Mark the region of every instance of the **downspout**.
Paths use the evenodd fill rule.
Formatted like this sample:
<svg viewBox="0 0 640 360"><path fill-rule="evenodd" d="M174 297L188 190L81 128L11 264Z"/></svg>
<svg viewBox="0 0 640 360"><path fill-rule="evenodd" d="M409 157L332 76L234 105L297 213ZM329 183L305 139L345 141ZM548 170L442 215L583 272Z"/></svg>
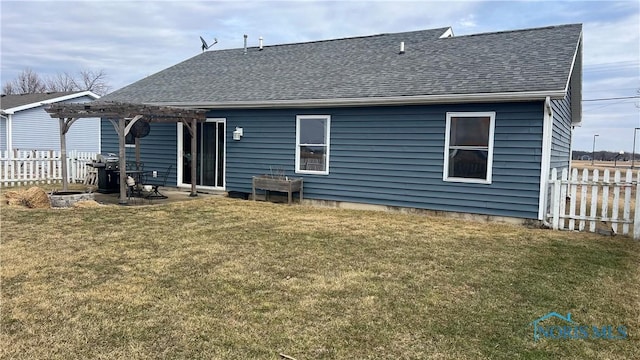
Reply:
<svg viewBox="0 0 640 360"><path fill-rule="evenodd" d="M0 118L5 119L5 130L6 132L5 137L5 141L8 151L9 130L8 132L8 116L4 115L5 114L0 114ZM0 150L1 152L1 148Z"/></svg>
<svg viewBox="0 0 640 360"><path fill-rule="evenodd" d="M101 148L102 150L102 124L103 120L102 118L98 118L98 150L97 154L101 154L102 153Z"/></svg>
<svg viewBox="0 0 640 360"><path fill-rule="evenodd" d="M541 164L540 187L539 212L538 217L546 227L551 227L551 224L547 221L546 216L548 201L548 184L550 169L551 146L553 130L553 111L551 105L551 100L549 96L547 96L544 103L543 130Z"/></svg>

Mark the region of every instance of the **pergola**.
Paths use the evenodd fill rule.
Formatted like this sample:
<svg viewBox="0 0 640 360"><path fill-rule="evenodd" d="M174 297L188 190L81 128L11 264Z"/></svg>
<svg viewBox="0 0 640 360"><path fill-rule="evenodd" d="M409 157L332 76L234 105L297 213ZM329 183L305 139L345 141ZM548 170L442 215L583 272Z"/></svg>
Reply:
<svg viewBox="0 0 640 360"><path fill-rule="evenodd" d="M190 196L197 196L196 188L197 144L197 123L206 121L206 110L170 107L114 102L92 102L83 104L71 103L54 104L45 109L52 118L58 118L60 127L61 161L62 170L63 192L68 190L66 142L66 134L73 123L82 118L106 118L113 124L119 139L119 169L120 191L119 204L127 204L126 189L126 165L125 138L134 124L138 121L145 121L151 123L183 123L191 135L191 191ZM139 162L139 146L136 147L136 161ZM135 143L138 145L138 138Z"/></svg>

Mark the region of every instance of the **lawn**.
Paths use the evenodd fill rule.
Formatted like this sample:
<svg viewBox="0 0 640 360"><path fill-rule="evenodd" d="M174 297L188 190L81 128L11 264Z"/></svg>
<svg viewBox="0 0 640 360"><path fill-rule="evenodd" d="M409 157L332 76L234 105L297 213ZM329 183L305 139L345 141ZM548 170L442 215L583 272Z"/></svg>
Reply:
<svg viewBox="0 0 640 360"><path fill-rule="evenodd" d="M280 353L296 359L585 359L637 359L640 346L640 244L629 238L524 228L519 226L471 222L418 215L293 206L210 197L189 202L139 207L110 206L62 210L33 210L1 206L1 304L0 359L281 359ZM532 321L552 311L570 316L576 325L608 327L626 326L627 339L534 339ZM566 325L559 319L548 319L546 327Z"/></svg>

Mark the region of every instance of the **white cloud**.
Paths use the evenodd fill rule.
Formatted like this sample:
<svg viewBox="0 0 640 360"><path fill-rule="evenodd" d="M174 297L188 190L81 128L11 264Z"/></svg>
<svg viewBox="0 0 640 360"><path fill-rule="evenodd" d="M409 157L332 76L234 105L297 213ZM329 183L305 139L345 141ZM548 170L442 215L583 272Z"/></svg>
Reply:
<svg viewBox="0 0 640 360"><path fill-rule="evenodd" d="M475 15L471 14L470 14L458 21L457 23L460 27L465 28L469 28L473 29L473 28L477 27L477 23L475 19Z"/></svg>
<svg viewBox="0 0 640 360"><path fill-rule="evenodd" d="M468 14L479 4L467 2L444 2L362 1L330 2L326 1L284 2L148 1L115 2L98 1L94 2L19 2L3 3L2 22L2 80L15 77L27 64L40 73L72 72L80 68L105 69L117 88L198 54L200 50L199 35L209 39L216 37L219 41L215 49L238 48L243 44L242 34L249 34L249 45L256 45L258 36L264 36L266 44L286 43L449 26L461 11ZM34 21L24 21L24 14Z"/></svg>
<svg viewBox="0 0 640 360"><path fill-rule="evenodd" d="M584 53L584 64L586 67L596 64L627 63L635 63L637 67L640 60L640 13L636 11L617 21L609 21L603 20L584 24L584 40L585 44Z"/></svg>
<svg viewBox="0 0 640 360"><path fill-rule="evenodd" d="M213 49L242 48L243 34L249 35L249 45L256 46L258 36L264 36L266 45L452 26L456 35L490 31L498 31L567 23L584 23L584 99L634 95L634 88L640 87L640 3L636 1L405 1L109 1L1 1L1 65L0 80L5 81L13 78L27 66L39 73L50 75L60 72L75 72L82 68L105 69L114 90L200 53L199 35L211 41L215 36L219 41ZM615 103L585 103L583 127L576 130L575 150L591 147L590 133L601 132L601 146L616 147L628 137L629 127L639 127L639 112L632 101Z"/></svg>

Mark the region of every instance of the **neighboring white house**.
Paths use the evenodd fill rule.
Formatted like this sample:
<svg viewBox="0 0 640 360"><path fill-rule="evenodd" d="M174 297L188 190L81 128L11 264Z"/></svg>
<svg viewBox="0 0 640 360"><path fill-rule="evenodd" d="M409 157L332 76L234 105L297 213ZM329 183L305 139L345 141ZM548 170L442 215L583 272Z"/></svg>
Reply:
<svg viewBox="0 0 640 360"><path fill-rule="evenodd" d="M58 119L51 118L43 107L53 103L82 103L92 101L100 97L89 90L79 92L56 92L15 95L3 95L0 99L0 151L11 150L60 150L59 123ZM100 153L100 118L94 119L80 119L73 124L66 136L66 150Z"/></svg>

